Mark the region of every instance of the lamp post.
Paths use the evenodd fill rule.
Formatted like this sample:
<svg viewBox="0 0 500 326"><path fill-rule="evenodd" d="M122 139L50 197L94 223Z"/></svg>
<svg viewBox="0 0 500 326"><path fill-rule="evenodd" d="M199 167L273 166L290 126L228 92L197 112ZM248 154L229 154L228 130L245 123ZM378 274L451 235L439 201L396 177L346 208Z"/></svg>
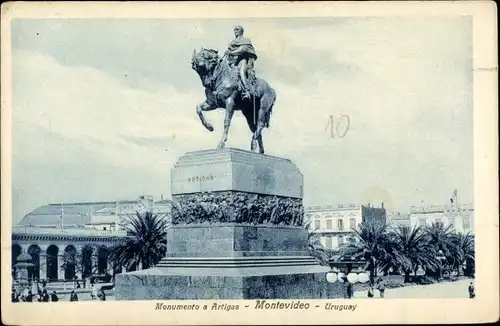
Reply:
<svg viewBox="0 0 500 326"><path fill-rule="evenodd" d="M357 260L351 257L345 258L345 257L338 260L331 258L329 261L329 265L332 270L327 273L326 278L329 283L341 282L346 284L344 294L344 299L351 299L354 292L354 283L358 282L363 283L368 282L369 278L369 274L365 272L365 268L366 262L364 258Z"/></svg>
<svg viewBox="0 0 500 326"><path fill-rule="evenodd" d="M28 269L34 267L34 264L30 262L32 260L32 256L23 251L17 258L17 262L16 263L13 267L14 267L18 274L17 284L19 289L17 290L22 291L29 286L30 283Z"/></svg>
<svg viewBox="0 0 500 326"><path fill-rule="evenodd" d="M443 263L446 259L445 255L443 254L442 250L439 250L437 255L436 258L439 262L439 271L438 280L442 280L443 276Z"/></svg>

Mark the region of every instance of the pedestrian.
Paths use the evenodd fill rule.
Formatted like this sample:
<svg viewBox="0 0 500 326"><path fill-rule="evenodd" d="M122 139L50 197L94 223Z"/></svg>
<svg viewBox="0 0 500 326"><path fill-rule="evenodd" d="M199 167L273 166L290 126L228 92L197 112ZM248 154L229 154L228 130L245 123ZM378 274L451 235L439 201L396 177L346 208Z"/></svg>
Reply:
<svg viewBox="0 0 500 326"><path fill-rule="evenodd" d="M49 295L46 289L45 288L42 292L42 302L49 302Z"/></svg>
<svg viewBox="0 0 500 326"><path fill-rule="evenodd" d="M33 280L31 284L31 289L32 293L38 293L38 284Z"/></svg>
<svg viewBox="0 0 500 326"><path fill-rule="evenodd" d="M348 282L347 288L348 298L351 299L353 297L354 293L354 284L350 282Z"/></svg>
<svg viewBox="0 0 500 326"><path fill-rule="evenodd" d="M76 287L77 289L81 288L81 286L78 280L76 280Z"/></svg>
<svg viewBox="0 0 500 326"><path fill-rule="evenodd" d="M70 301L78 301L78 297L75 291L73 290L70 295Z"/></svg>
<svg viewBox="0 0 500 326"><path fill-rule="evenodd" d="M473 282L470 282L468 289L469 294L469 298L472 299L475 297L475 291L474 287Z"/></svg>
<svg viewBox="0 0 500 326"><path fill-rule="evenodd" d="M373 298L374 296L374 287L372 282L369 283L369 284L367 296L369 297L367 298Z"/></svg>
<svg viewBox="0 0 500 326"><path fill-rule="evenodd" d="M385 283L382 277L380 279L379 277L378 284L378 289L380 293L380 298L384 298L385 292Z"/></svg>
<svg viewBox="0 0 500 326"><path fill-rule="evenodd" d="M30 291L29 289L28 294L26 297L26 302L33 302L33 295L31 289Z"/></svg>
<svg viewBox="0 0 500 326"><path fill-rule="evenodd" d="M51 301L53 302L57 302L59 299L57 295L56 291L53 291L51 295Z"/></svg>
<svg viewBox="0 0 500 326"><path fill-rule="evenodd" d="M103 289L101 288L98 293L97 295L101 301L106 301L106 296Z"/></svg>
<svg viewBox="0 0 500 326"><path fill-rule="evenodd" d="M42 282L42 287L45 288L47 284L47 281L44 279Z"/></svg>
<svg viewBox="0 0 500 326"><path fill-rule="evenodd" d="M95 285L93 284L91 284L91 298L94 299L96 298L97 294L97 289Z"/></svg>
<svg viewBox="0 0 500 326"><path fill-rule="evenodd" d="M15 289L12 289L12 291L11 298L12 302L19 302L19 296Z"/></svg>

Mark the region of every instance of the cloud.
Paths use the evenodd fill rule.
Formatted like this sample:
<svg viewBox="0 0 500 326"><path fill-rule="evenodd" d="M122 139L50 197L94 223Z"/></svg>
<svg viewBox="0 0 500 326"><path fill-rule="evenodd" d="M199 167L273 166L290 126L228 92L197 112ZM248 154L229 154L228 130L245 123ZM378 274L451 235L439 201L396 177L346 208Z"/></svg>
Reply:
<svg viewBox="0 0 500 326"><path fill-rule="evenodd" d="M427 20L421 21L344 19L329 22L253 20L242 22L258 50L257 72L275 88L278 96L271 120L271 128L265 130L263 135L267 153L292 159L305 176L305 204L385 202L392 209L404 210L421 201L438 204L446 200L449 192L458 187L464 200L472 200L472 109L470 27L466 20ZM13 181L15 218L19 218L37 206L48 202L88 200L111 200L134 197L144 191L154 195L169 194L169 170L184 152L216 147L221 135L224 115L223 110L207 112L206 117L217 128L212 134L203 128L195 112L195 105L205 99L199 79L188 64L193 47L203 46L224 49L231 36L232 26L237 20L205 21L74 21L63 22L23 21L15 22L13 46L13 156L14 172ZM227 146L249 149L251 134L240 112L233 119ZM331 137L329 127L330 115L336 126L343 114L350 117L350 128L343 138ZM298 22L302 29L291 26Z"/></svg>

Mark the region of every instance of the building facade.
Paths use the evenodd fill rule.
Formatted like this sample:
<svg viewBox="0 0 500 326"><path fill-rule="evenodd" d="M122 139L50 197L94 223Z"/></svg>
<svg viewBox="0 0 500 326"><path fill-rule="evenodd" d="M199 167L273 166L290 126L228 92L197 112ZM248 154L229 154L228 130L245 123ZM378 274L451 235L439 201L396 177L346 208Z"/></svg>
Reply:
<svg viewBox="0 0 500 326"><path fill-rule="evenodd" d="M353 234L353 230L357 228L362 222L369 220L377 220L386 223L386 212L382 203L382 208L376 208L370 205L336 205L313 206L305 208L305 215L306 223L308 223L310 232L316 233L320 235L321 242L324 247L328 249L335 250L345 243Z"/></svg>
<svg viewBox="0 0 500 326"><path fill-rule="evenodd" d="M472 205L463 205L451 204L449 205L441 205L423 206L419 207L415 206L410 207L410 226L426 226L430 225L434 222L438 222L442 223L446 226L450 226L457 232L465 234L469 232L474 233L474 209Z"/></svg>
<svg viewBox="0 0 500 326"><path fill-rule="evenodd" d="M387 222L391 227L395 227L400 226L409 227L411 226L410 219L410 214L402 214L398 212L388 212L387 215Z"/></svg>
<svg viewBox="0 0 500 326"><path fill-rule="evenodd" d="M110 249L126 237L127 220L138 212L142 213L148 211L164 216L168 218L171 206L171 200L162 200L155 203L151 196L141 196L135 200L106 202L62 203L43 205L25 216L12 230L12 267L16 262L17 258L23 251L31 256L34 267L29 269L29 278L44 279L51 281L66 279L72 280L75 276L81 279L96 274L102 274L106 272L113 274L124 272L123 266L112 266L107 257ZM128 270L134 270L141 266L131 266Z"/></svg>

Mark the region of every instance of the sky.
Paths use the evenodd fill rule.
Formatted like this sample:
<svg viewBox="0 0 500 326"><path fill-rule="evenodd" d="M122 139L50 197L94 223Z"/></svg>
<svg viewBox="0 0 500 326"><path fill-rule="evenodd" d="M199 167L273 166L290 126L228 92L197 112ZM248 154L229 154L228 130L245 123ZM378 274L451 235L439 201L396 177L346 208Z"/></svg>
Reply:
<svg viewBox="0 0 500 326"><path fill-rule="evenodd" d="M48 203L127 200L147 193L159 201L161 194L170 197L170 169L185 152L216 147L222 133L224 110L207 112L205 116L216 128L212 134L202 126L196 114L196 105L204 101L204 89L190 62L193 49L214 48L222 54L233 37L233 26L242 24L257 50L256 75L267 80L277 93L270 128L263 131L266 153L291 159L304 175L304 205L383 203L390 210L407 212L412 205L439 205L447 203L455 188L461 203L473 203L473 153L472 24L468 17L406 18L332 18L224 19L98 20L94 19L14 20L12 24L12 61L13 223L37 207ZM233 119L227 146L249 150L251 135L240 112ZM349 116L350 126L344 137L331 136L329 122L341 123L339 130L343 132L346 121L344 115Z"/></svg>

